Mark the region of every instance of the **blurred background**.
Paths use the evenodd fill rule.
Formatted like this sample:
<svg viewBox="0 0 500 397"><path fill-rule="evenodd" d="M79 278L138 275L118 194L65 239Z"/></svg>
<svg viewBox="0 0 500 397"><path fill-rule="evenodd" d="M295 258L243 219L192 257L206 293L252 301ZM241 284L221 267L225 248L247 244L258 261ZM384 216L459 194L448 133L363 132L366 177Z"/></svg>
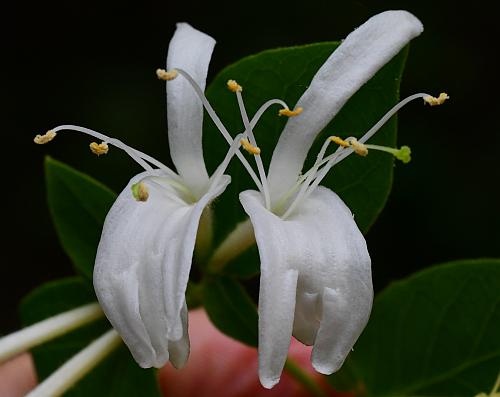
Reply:
<svg viewBox="0 0 500 397"><path fill-rule="evenodd" d="M24 294L45 281L73 274L69 261L59 245L47 208L42 159L48 154L94 176L118 192L139 169L119 150L97 159L88 149L89 140L82 136L63 136L49 145L41 147L32 143L33 136L59 124L67 123L86 126L119 138L131 145L165 161L168 157L165 111L164 85L157 82L154 70L163 66L168 44L178 21L185 21L215 37L218 42L210 69L211 77L224 66L244 56L275 47L341 39L372 15L387 9L407 9L421 19L425 27L423 35L413 41L401 89L402 97L421 91L433 93L448 92L452 99L443 106L423 112L420 102L406 107L399 115L399 143L411 146L414 154L410 165L396 167L393 192L384 211L367 236L372 259L375 286L379 290L392 281L433 264L454 259L500 256L500 210L499 129L493 118L500 112L494 87L499 67L493 59L498 48L493 11L484 8L483 2L429 1L325 1L289 2L257 1L246 2L184 1L99 2L75 1L14 2L13 9L4 11L4 43L3 114L5 143L2 158L4 171L2 261L0 268L1 334L18 328L17 305Z"/></svg>

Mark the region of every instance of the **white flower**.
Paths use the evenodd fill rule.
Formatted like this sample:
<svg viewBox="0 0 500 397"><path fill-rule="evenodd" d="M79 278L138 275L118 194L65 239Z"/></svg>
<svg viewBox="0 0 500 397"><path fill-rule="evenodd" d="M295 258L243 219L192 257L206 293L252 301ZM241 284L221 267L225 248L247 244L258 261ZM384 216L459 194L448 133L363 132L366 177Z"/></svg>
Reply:
<svg viewBox="0 0 500 397"><path fill-rule="evenodd" d="M215 41L187 24L179 24L170 44L166 70L158 69L157 74L161 80L173 80L166 85L170 152L178 174L157 160L115 139L83 127L62 125L36 137L35 143L48 143L61 131L76 131L101 139L101 143L91 142L90 149L97 155L107 154L110 145L122 149L146 170L134 177L115 202L106 219L96 258L94 284L99 303L116 331L109 331L71 359L36 389L33 396L66 390L119 344L120 335L141 367L162 367L169 359L176 368L185 364L189 353L185 293L195 247L207 245L211 226L209 203L224 191L231 179L224 173L232 157L237 155L259 190L241 192L240 200L251 221L239 224L214 253L207 266L213 270L219 268L246 249L256 238L262 269L259 303L259 374L262 384L269 388L278 382L285 362L292 334L306 344L313 344L312 363L318 371L328 374L339 368L367 322L373 297L369 254L350 211L335 193L318 185L332 167L353 152L364 155L371 149L389 152L405 162L409 160L409 148L393 149L364 143L395 113L408 102L420 97L433 106L449 98L445 93L436 98L426 94L414 94L394 107L360 139L331 137L326 140L313 167L299 178L299 173L313 140L342 107L345 102L410 40L422 31L421 23L406 11L392 11L377 15L346 38L320 69L292 112L283 100L273 99L263 104L250 121L244 106L241 86L231 79L227 87L236 94L246 131L232 138L203 94L208 66ZM96 305L89 305L45 320L0 341L0 361L98 318L103 314ZM281 105L280 115L301 117L288 122L275 149L267 177L252 130L265 111L274 104ZM204 162L201 143L203 106L231 147L217 170L209 178ZM255 157L257 174L239 150L240 145ZM336 152L325 156L331 141L340 145Z"/></svg>
<svg viewBox="0 0 500 397"><path fill-rule="evenodd" d="M409 160L409 149L404 147L400 150L363 144L402 106L415 98L422 98L431 103L431 97L426 94L416 94L397 105L361 139L331 137L327 139L312 169L303 175L299 176L308 151L317 135L338 112L350 97L413 38L422 32L423 26L414 16L404 11L390 11L376 15L348 36L319 70L297 104L297 110L304 109L300 116L289 120L274 151L268 175L264 172L259 154L255 154L264 192L247 191L240 193L240 200L252 223L261 261L261 275L259 305L259 374L261 382L267 388L273 387L279 380L286 358L292 335L307 345L314 345L311 360L316 370L324 374L330 374L338 370L367 323L371 309L373 294L371 275L371 262L364 238L358 228L349 209L334 192L318 185L331 167L354 151L365 156L369 149L387 150L403 160ZM237 92L243 119L252 145L257 146L243 103L241 92ZM334 154L324 157L328 146L331 141L341 144Z"/></svg>
<svg viewBox="0 0 500 397"><path fill-rule="evenodd" d="M163 80L170 80L167 85L168 133L171 157L177 168L178 174L153 158L115 139L86 128L69 125L59 126L34 139L36 143L44 144L52 140L60 131L67 130L80 132L101 139L102 143L91 143L90 148L96 155L108 153L108 145L119 147L125 151L144 168L145 172L135 176L117 198L106 218L96 257L93 281L99 302L108 319L127 345L141 367L162 367L169 359L175 367L184 366L189 354L189 342L185 294L197 238L200 246L207 242L199 241L210 237L211 217L207 214L205 222L199 220L210 202L224 191L231 178L224 173L233 155L238 155L257 183L258 180L247 161L238 150L245 135L240 133L233 139L220 121L203 94L208 67L215 42L210 36L196 30L186 23L177 24L177 29L170 43L167 61L167 71L158 68L157 77ZM228 153L213 175L209 178L205 165L202 150L202 130L204 106L230 146ZM262 108L263 113L269 104Z"/></svg>

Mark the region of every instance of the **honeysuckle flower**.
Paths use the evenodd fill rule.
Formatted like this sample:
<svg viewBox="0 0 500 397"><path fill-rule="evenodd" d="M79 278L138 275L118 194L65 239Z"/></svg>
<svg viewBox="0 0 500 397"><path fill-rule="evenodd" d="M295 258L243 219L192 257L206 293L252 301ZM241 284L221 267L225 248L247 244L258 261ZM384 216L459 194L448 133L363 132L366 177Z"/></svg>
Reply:
<svg viewBox="0 0 500 397"><path fill-rule="evenodd" d="M208 263L209 268L219 266L256 240L260 251L262 273L259 303L259 374L262 385L269 388L278 381L285 361L292 334L305 344L313 345L312 364L319 372L330 373L339 368L367 321L371 308L372 294L370 261L365 242L354 221L350 211L335 193L318 185L331 168L353 152L365 157L369 150L382 150L407 163L410 158L409 148L394 149L365 143L389 118L408 102L420 97L431 106L442 104L449 97L444 93L435 98L427 94L415 94L396 105L360 139L331 136L326 140L313 167L300 177L299 172L313 140L353 93L410 40L422 31L421 23L408 12L394 11L377 15L349 36L320 69L293 111L280 99L268 100L250 120L244 106L241 86L234 80L228 81L228 88L236 94L245 130L232 138L203 94L208 66L215 41L187 24L179 24L170 44L166 70L157 69L157 77L167 81L167 102L170 151L177 173L157 160L113 138L83 127L62 125L34 138L37 144L49 143L60 131L76 131L102 140L90 143L90 150L98 156L106 154L112 145L121 149L146 170L133 178L115 202L106 219L96 258L94 283L100 306L94 303L62 313L0 339L0 362L106 315L115 329L106 332L73 357L30 393L29 397L62 394L124 341L141 367L162 367L169 359L176 368L185 364L189 353L185 292L195 246L204 246L210 229L210 215L203 219L211 201L223 192L231 179L224 173L232 157L236 154L259 189L240 193L240 200L251 221L240 224L217 249ZM264 112L275 103L283 106L278 115L298 118L287 123L273 155L268 176L260 157L261 153L252 130ZM201 143L203 106L229 145L229 150L217 170L209 178L204 162ZM257 169L256 173L240 151L241 147L255 157ZM340 145L335 153L325 156L330 142Z"/></svg>
<svg viewBox="0 0 500 397"><path fill-rule="evenodd" d="M37 144L49 143L62 131L75 131L89 135L103 141L90 143L90 150L97 156L107 154L110 145L122 149L146 170L133 177L114 203L106 218L96 256L93 281L98 300L107 318L129 348L135 360L143 367L162 367L168 360L177 368L184 366L189 354L188 320L185 294L196 242L201 246L211 243L204 240L210 235L210 216L200 220L211 201L223 192L230 181L230 177L224 173L232 157L237 155L263 193L263 187L247 160L239 151L240 146L255 152L257 148L249 144L246 132L231 136L203 94L208 67L215 42L212 38L187 24L180 23L170 43L166 70L157 69L157 78L167 81L168 132L171 157L177 169L176 173L157 160L115 139L84 127L69 125L61 125L34 139ZM215 172L209 177L205 166L202 149L203 106L230 146L227 154ZM263 105L251 121L253 127L270 105L279 104L289 110L282 100L270 100ZM117 332L111 331L102 337L116 340ZM94 352L103 344L98 341L87 348Z"/></svg>
<svg viewBox="0 0 500 397"><path fill-rule="evenodd" d="M365 143L391 116L407 103L417 98L422 98L431 105L438 105L448 98L445 93L436 98L426 94L415 94L401 102L392 109L358 141L353 137L343 139L333 136L326 140L313 167L306 173L299 175L307 154L317 135L339 111L349 98L412 39L421 33L423 28L419 20L406 11L389 11L374 16L348 36L321 67L296 105L296 111L282 111L283 115L298 116L288 121L273 153L268 175L264 171L259 151L251 152L255 157L262 187L259 192L250 190L240 193L240 200L251 221L259 251L261 266L259 305L259 374L262 385L270 389L278 382L285 363L292 335L307 345L313 345L311 359L314 367L319 373L330 374L338 370L367 323L371 310L373 294L371 275L371 262L364 238L357 226L353 215L337 194L319 184L331 168L353 152L365 156L369 150L382 150L405 162L410 160L410 150L406 146L396 149ZM250 146L258 147L244 106L241 88L235 90ZM237 240L252 228L242 224L232 237ZM330 142L340 145L335 153L325 157Z"/></svg>
<svg viewBox="0 0 500 397"><path fill-rule="evenodd" d="M203 104L196 90L203 91L215 40L185 23L180 23L170 43L167 61L167 69L175 67L174 71L157 70L157 77L163 80L170 80L167 85L168 133L171 157L177 169L177 173L153 158L124 144L120 141L83 127L64 125L54 128L44 135L35 137L35 143L43 144L52 140L60 131L69 130L81 132L102 140L101 144L91 143L90 148L97 156L108 152L108 144L123 149L146 170L132 178L114 203L106 218L97 252L94 273L94 286L99 302L107 317L129 348L136 361L143 367L162 367L169 359L176 368L183 366L189 354L189 342L187 330L187 310L185 295L201 215L211 201L224 191L231 178L223 173L240 145L241 134L233 140L224 128L222 132L230 144L229 151L213 175L209 177L205 166L202 149ZM175 78L181 73L185 78Z"/></svg>

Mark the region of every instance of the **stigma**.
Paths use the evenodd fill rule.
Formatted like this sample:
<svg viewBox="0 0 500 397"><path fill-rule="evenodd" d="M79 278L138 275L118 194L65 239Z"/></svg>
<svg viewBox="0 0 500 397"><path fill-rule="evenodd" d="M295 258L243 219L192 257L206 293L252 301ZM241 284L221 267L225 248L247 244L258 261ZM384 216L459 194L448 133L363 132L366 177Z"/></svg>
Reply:
<svg viewBox="0 0 500 397"><path fill-rule="evenodd" d="M55 131L51 130L49 130L43 135L36 135L34 139L34 142L37 144L45 144L51 141L55 138L57 134Z"/></svg>
<svg viewBox="0 0 500 397"><path fill-rule="evenodd" d="M91 151L98 156L105 154L107 154L109 150L108 144L106 142L102 142L99 144L95 143L97 142L91 142L89 146Z"/></svg>
<svg viewBox="0 0 500 397"><path fill-rule="evenodd" d="M148 200L149 196L149 192L147 187L143 182L140 182L136 183L131 186L132 194L135 200L137 201L144 202Z"/></svg>
<svg viewBox="0 0 500 397"><path fill-rule="evenodd" d="M244 150L253 155L260 155L261 151L259 147L253 145L246 139L241 139L240 142Z"/></svg>
<svg viewBox="0 0 500 397"><path fill-rule="evenodd" d="M434 106L441 105L447 100L450 98L445 92L441 93L440 94L437 98L430 95L423 97L424 103L431 105L429 106Z"/></svg>
<svg viewBox="0 0 500 397"><path fill-rule="evenodd" d="M167 71L164 69L160 69L160 68L156 70L156 74L159 80L168 81L175 79L177 77L178 73L175 69L169 70L171 71Z"/></svg>

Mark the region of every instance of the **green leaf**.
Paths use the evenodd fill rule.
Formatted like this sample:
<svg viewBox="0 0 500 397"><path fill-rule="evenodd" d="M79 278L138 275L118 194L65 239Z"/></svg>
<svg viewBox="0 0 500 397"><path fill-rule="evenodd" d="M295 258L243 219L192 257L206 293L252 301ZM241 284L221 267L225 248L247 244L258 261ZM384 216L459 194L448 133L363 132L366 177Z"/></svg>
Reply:
<svg viewBox="0 0 500 397"><path fill-rule="evenodd" d="M233 136L242 131L243 127L235 95L227 89L226 80L235 79L243 86L243 93L247 111L251 117L264 102L272 98L282 98L292 108L308 86L315 73L328 57L337 47L339 43L321 43L310 45L272 50L245 58L226 68L217 76L207 89L207 96L224 123ZM366 232L384 206L391 188L394 162L391 155L373 152L366 157L352 156L334 168L322 184L336 191L355 214L358 226ZM304 171L310 167L326 137L335 134L343 137L360 136L372 126L398 101L400 80L408 50L404 49L353 96L335 118L318 137L310 152ZM247 189L255 189L253 183L239 161L233 160L227 172L232 178L232 182L217 202L215 209L216 219L215 238L218 243L246 216L238 200L238 194ZM258 144L262 151L262 157L267 170L276 143L287 119L277 115L279 107L274 105L263 117L254 131ZM205 117L204 142L207 165L210 171L214 170L226 153L227 145L209 118ZM228 267L228 274L245 276L258 272L258 257L255 252ZM396 142L397 118L393 118L369 142L393 146ZM250 163L254 160L249 157Z"/></svg>
<svg viewBox="0 0 500 397"><path fill-rule="evenodd" d="M68 397L85 397L90 396L101 397L115 397L138 396L157 397L161 395L158 387L154 370L145 370L140 368L133 359L126 347L122 345L95 368L63 396ZM24 325L28 325L62 312L95 301L95 297L87 282L80 278L70 278L46 284L32 292L25 298L21 305L21 315ZM94 340L110 329L110 325L103 319L74 331L55 340L32 349L39 380L43 380L73 356Z"/></svg>
<svg viewBox="0 0 500 397"><path fill-rule="evenodd" d="M350 376L355 376L358 389L364 389L367 396L433 396L472 397L478 393L490 391L499 373L500 365L500 260L495 259L457 261L437 266L416 274L387 288L376 298L372 314L368 325L340 373L331 377L332 382L338 385L337 379L345 380Z"/></svg>
<svg viewBox="0 0 500 397"><path fill-rule="evenodd" d="M206 311L210 319L217 328L227 335L233 338L251 346L257 346L258 342L258 317L255 305L243 287L240 283L228 277L219 277L215 276L205 280L203 287L203 303Z"/></svg>
<svg viewBox="0 0 500 397"><path fill-rule="evenodd" d="M95 256L101 233L102 228L106 215L116 198L116 194L99 182L59 161L47 157L45 161L45 167L48 199L48 203L59 238L64 249L73 262L77 271L88 279L92 277Z"/></svg>

